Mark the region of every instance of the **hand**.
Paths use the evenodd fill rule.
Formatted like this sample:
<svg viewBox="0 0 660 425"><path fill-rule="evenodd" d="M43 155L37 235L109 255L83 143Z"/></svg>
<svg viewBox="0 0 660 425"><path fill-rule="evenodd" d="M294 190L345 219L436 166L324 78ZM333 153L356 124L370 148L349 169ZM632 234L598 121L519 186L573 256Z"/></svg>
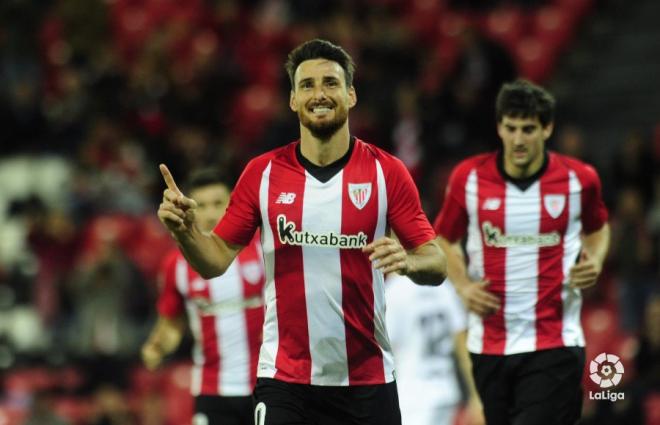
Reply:
<svg viewBox="0 0 660 425"><path fill-rule="evenodd" d="M362 252L369 254L369 260L373 262L374 268L381 271L385 274L395 272L403 275L407 274L409 267L407 253L397 240L387 237L382 237L362 248Z"/></svg>
<svg viewBox="0 0 660 425"><path fill-rule="evenodd" d="M147 369L152 371L156 369L162 362L164 355L161 348L156 344L152 342L148 342L143 345L141 351L142 361Z"/></svg>
<svg viewBox="0 0 660 425"><path fill-rule="evenodd" d="M499 298L485 288L491 283L488 281L480 281L478 282L471 282L461 285L455 285L457 292L467 309L477 314L482 317L485 317L496 312L501 306Z"/></svg>
<svg viewBox="0 0 660 425"><path fill-rule="evenodd" d="M569 276L569 285L571 288L584 289L593 286L596 282L599 275L602 269L602 264L591 256L584 250L580 254L579 262L570 269Z"/></svg>
<svg viewBox="0 0 660 425"><path fill-rule="evenodd" d="M467 404L466 409L466 424L471 425L485 425L486 423L484 415L483 408L481 401L477 399L470 399Z"/></svg>
<svg viewBox="0 0 660 425"><path fill-rule="evenodd" d="M176 184L167 166L161 164L159 168L167 186L163 193L163 200L158 209L158 217L168 230L174 234L178 234L188 232L191 230L195 220L195 212L197 204L194 200L183 195Z"/></svg>

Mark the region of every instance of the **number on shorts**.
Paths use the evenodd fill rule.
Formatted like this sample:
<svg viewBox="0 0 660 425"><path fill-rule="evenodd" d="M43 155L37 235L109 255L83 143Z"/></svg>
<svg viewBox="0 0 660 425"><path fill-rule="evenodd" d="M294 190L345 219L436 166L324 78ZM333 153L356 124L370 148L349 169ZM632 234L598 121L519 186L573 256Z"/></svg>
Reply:
<svg viewBox="0 0 660 425"><path fill-rule="evenodd" d="M265 425L266 411L266 406L263 402L259 402L256 406L255 408L254 415L255 425Z"/></svg>

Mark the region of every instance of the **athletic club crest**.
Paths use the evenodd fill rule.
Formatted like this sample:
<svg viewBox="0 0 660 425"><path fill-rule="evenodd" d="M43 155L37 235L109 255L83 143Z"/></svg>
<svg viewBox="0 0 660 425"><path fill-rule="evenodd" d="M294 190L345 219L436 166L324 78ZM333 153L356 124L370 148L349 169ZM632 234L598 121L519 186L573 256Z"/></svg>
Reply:
<svg viewBox="0 0 660 425"><path fill-rule="evenodd" d="M560 216L565 206L566 199L565 195L559 194L550 194L544 196L544 206L549 215L554 219Z"/></svg>
<svg viewBox="0 0 660 425"><path fill-rule="evenodd" d="M370 198L372 185L369 183L363 183L357 184L349 183L348 188L349 196L353 204L360 210L366 205Z"/></svg>

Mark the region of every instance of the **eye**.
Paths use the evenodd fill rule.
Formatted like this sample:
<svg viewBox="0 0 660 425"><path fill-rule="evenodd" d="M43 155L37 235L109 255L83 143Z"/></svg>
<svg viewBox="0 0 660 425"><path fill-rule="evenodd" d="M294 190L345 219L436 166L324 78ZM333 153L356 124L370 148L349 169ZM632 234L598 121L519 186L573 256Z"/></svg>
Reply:
<svg viewBox="0 0 660 425"><path fill-rule="evenodd" d="M534 132L535 130L535 126L527 126L523 127L523 132L527 134L530 134Z"/></svg>

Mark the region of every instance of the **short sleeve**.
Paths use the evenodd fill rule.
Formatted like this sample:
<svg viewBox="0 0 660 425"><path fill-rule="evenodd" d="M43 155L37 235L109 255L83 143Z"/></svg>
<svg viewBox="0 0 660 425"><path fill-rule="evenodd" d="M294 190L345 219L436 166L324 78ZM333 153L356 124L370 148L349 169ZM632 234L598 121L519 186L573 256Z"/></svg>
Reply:
<svg viewBox="0 0 660 425"><path fill-rule="evenodd" d="M595 169L585 164L579 176L582 186L582 191L581 202L582 206L581 218L583 229L586 234L592 233L601 229L608 219L608 211L602 198L602 187L600 179Z"/></svg>
<svg viewBox="0 0 660 425"><path fill-rule="evenodd" d="M157 302L157 308L159 315L170 318L176 317L184 313L184 301L182 296L177 289L176 282L176 265L179 258L178 251L175 250L169 253L164 260L161 265L158 276L158 282L160 290L159 296Z"/></svg>
<svg viewBox="0 0 660 425"><path fill-rule="evenodd" d="M422 209L418 191L409 173L401 161L392 157L385 175L387 188L388 208L388 223L394 231L405 249L413 249L435 238L435 233Z"/></svg>
<svg viewBox="0 0 660 425"><path fill-rule="evenodd" d="M466 232L468 220L465 198L465 183L467 179L467 174L463 166L460 165L455 168L450 177L448 185L445 192L445 199L441 210L436 217L434 224L434 230L438 235L451 242L455 242L463 238Z"/></svg>
<svg viewBox="0 0 660 425"><path fill-rule="evenodd" d="M262 161L253 160L247 165L231 195L229 204L224 216L214 229L214 233L224 240L233 244L244 246L248 245L252 239L261 221L259 202L259 192L263 171L259 165Z"/></svg>

